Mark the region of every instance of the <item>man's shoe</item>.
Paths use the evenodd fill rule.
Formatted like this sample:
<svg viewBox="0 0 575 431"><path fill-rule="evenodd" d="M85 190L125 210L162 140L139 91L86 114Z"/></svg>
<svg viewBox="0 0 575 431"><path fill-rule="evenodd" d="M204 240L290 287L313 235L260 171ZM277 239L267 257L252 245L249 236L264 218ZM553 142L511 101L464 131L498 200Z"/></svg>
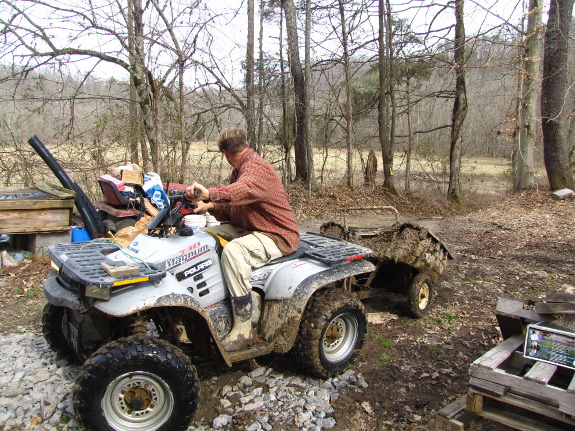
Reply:
<svg viewBox="0 0 575 431"><path fill-rule="evenodd" d="M240 350L247 346L254 336L254 332L253 328L257 325L260 315L260 296L251 290L248 294L241 296L231 298L232 310L234 317L234 323L232 329L222 341L222 345L226 351L232 352Z"/></svg>

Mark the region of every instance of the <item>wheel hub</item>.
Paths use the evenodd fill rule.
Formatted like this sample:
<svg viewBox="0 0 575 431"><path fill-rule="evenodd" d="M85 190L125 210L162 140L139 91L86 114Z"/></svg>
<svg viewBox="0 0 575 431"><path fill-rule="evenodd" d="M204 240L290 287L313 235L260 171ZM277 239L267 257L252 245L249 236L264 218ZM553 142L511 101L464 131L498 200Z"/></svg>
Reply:
<svg viewBox="0 0 575 431"><path fill-rule="evenodd" d="M419 307L422 311L423 310L429 305L430 291L429 284L425 283L423 285L422 283L419 293Z"/></svg>
<svg viewBox="0 0 575 431"><path fill-rule="evenodd" d="M342 314L332 320L326 330L323 337L323 353L326 359L331 362L337 362L345 359L353 351L357 339L358 323L354 316L350 314Z"/></svg>
<svg viewBox="0 0 575 431"><path fill-rule="evenodd" d="M334 349L338 344L342 338L344 330L343 323L340 319L336 319L329 327L326 331L325 339L324 344L327 349Z"/></svg>
<svg viewBox="0 0 575 431"><path fill-rule="evenodd" d="M124 374L113 380L108 386L102 402L102 409L108 423L114 429L121 431L142 430L147 431L157 429L169 419L174 406L173 397L166 383L156 375L140 372Z"/></svg>

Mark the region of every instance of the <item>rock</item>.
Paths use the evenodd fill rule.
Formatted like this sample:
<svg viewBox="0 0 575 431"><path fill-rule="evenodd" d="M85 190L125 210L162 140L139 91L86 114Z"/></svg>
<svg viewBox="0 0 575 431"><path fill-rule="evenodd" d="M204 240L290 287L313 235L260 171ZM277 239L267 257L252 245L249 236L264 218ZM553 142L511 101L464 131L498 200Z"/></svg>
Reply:
<svg viewBox="0 0 575 431"><path fill-rule="evenodd" d="M223 428L227 426L232 423L232 416L224 414L217 417L213 420L212 424L213 428L218 429Z"/></svg>

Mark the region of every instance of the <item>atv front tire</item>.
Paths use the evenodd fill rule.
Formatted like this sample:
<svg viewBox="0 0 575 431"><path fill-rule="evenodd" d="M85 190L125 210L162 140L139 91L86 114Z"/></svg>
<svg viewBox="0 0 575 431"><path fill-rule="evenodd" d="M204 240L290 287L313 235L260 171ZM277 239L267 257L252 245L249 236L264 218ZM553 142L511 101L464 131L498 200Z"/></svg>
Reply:
<svg viewBox="0 0 575 431"><path fill-rule="evenodd" d="M43 310L42 321L42 332L49 346L59 357L67 360L72 363L78 363L80 362L72 347L68 344L65 327L66 323L66 308L47 303Z"/></svg>
<svg viewBox="0 0 575 431"><path fill-rule="evenodd" d="M303 371L321 378L326 378L337 375L346 369L353 361L359 353L364 343L367 323L363 304L353 293L337 288L327 288L315 293L307 305L302 318L299 331L293 351Z"/></svg>
<svg viewBox="0 0 575 431"><path fill-rule="evenodd" d="M408 288L407 294L408 308L410 315L415 318L423 318L428 312L431 305L433 292L431 279L426 273L418 273L413 279Z"/></svg>
<svg viewBox="0 0 575 431"><path fill-rule="evenodd" d="M88 430L102 431L106 430L127 431L158 431L186 430L197 408L199 399L199 382L196 370L188 358L180 349L161 339L138 335L119 339L108 343L92 354L84 364L74 386L74 407L80 423Z"/></svg>

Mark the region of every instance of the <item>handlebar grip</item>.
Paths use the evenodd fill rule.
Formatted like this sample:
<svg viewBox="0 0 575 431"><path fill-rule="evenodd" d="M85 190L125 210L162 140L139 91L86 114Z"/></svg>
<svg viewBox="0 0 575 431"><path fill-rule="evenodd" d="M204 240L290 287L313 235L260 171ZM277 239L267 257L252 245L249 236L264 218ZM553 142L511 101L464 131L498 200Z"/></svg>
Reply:
<svg viewBox="0 0 575 431"><path fill-rule="evenodd" d="M195 197L199 197L201 194L201 190L197 188L195 189L194 190L194 195Z"/></svg>

